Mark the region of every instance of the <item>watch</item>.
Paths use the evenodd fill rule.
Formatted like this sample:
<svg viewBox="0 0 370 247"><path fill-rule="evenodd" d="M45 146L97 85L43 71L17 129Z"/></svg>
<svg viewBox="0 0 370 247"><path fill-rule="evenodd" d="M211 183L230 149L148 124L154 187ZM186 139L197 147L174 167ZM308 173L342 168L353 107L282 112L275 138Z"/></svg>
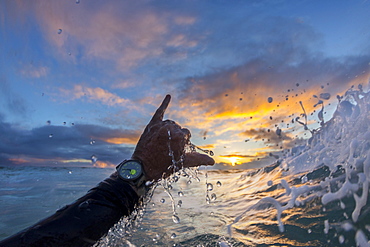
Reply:
<svg viewBox="0 0 370 247"><path fill-rule="evenodd" d="M138 160L135 160L131 159L129 160L125 160L122 162L116 167L118 175L122 180L127 181L136 192L141 196L145 195L146 191L145 185L146 179L144 174L143 167L142 163Z"/></svg>

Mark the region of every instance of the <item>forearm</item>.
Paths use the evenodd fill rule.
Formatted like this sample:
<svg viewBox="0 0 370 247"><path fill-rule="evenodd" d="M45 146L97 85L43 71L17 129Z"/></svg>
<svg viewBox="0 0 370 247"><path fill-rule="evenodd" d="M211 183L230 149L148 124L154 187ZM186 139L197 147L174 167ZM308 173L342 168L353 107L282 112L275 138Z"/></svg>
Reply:
<svg viewBox="0 0 370 247"><path fill-rule="evenodd" d="M135 192L126 182L118 178L116 172L96 187L90 190L87 194L71 204L59 210L51 216L39 222L27 229L1 242L0 246L91 246L104 235L108 232L109 228L119 221L122 216L130 215L139 199L138 195Z"/></svg>

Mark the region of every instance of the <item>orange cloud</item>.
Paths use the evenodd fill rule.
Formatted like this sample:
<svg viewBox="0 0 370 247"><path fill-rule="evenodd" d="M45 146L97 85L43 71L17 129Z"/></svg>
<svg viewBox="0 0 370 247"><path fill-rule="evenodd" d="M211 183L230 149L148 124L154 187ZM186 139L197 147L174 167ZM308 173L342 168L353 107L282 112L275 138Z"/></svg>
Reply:
<svg viewBox="0 0 370 247"><path fill-rule="evenodd" d="M106 168L115 167L116 165L109 162L106 162L100 161L99 160L97 161L93 164L93 167L102 168Z"/></svg>
<svg viewBox="0 0 370 247"><path fill-rule="evenodd" d="M21 164L28 163L29 161L25 159L21 158L9 158L9 162L10 161L13 163L17 164Z"/></svg>
<svg viewBox="0 0 370 247"><path fill-rule="evenodd" d="M214 149L215 148L215 144L209 144L205 145L201 145L199 146L200 148L205 150Z"/></svg>
<svg viewBox="0 0 370 247"><path fill-rule="evenodd" d="M73 89L70 90L61 88L59 90L64 96L69 97L73 96L72 97L73 100L78 99L85 98L89 101L97 101L103 104L110 106L119 105L124 106L128 108L138 108L128 99L122 98L110 92L99 87L93 88L87 87L80 85L75 85Z"/></svg>
<svg viewBox="0 0 370 247"><path fill-rule="evenodd" d="M129 137L121 137L103 138L96 138L105 142L113 144L136 144L138 142L139 136L131 136Z"/></svg>

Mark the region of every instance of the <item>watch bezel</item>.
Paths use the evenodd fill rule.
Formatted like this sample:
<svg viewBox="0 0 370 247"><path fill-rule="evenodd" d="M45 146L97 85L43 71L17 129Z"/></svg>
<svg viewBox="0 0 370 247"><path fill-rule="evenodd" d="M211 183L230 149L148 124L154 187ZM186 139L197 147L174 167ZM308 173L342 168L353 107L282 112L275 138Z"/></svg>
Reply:
<svg viewBox="0 0 370 247"><path fill-rule="evenodd" d="M130 159L129 160L125 160L119 164L116 168L118 174L121 179L128 181L135 181L140 179L143 175L144 174L143 167L142 163L138 160ZM135 174L135 176L131 178L129 177L124 177L122 173L122 169L121 169L125 164L129 163L132 162L136 163L140 165L140 170L138 175Z"/></svg>

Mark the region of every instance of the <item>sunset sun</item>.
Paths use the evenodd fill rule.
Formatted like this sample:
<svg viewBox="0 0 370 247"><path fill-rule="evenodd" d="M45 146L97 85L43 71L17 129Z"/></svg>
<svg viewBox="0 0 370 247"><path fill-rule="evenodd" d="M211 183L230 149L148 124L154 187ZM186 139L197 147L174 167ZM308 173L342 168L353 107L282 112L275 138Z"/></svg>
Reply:
<svg viewBox="0 0 370 247"><path fill-rule="evenodd" d="M240 159L239 157L230 157L226 158L228 159L232 166L235 166Z"/></svg>

